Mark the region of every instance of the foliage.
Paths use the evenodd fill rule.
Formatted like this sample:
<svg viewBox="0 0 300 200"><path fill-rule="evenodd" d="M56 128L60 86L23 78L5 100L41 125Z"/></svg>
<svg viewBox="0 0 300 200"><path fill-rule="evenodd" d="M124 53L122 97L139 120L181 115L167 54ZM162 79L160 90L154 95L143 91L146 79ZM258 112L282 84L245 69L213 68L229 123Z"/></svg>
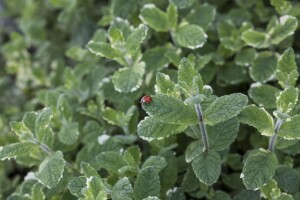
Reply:
<svg viewBox="0 0 300 200"><path fill-rule="evenodd" d="M43 1L21 0L2 0L0 4L0 60L0 123L0 199L26 199L137 200L234 199L300 199L300 175L298 158L300 133L300 118L298 68L300 63L298 35L298 21L300 17L300 3L296 1L276 0L224 0L220 1L170 0L116 0L106 1L84 0L53 0Z"/></svg>

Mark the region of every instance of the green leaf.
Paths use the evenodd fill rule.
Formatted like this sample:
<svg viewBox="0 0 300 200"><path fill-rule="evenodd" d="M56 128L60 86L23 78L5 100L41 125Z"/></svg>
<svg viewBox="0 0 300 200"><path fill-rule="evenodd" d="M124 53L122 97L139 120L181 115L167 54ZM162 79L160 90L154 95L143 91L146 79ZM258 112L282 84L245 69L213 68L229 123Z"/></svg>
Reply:
<svg viewBox="0 0 300 200"><path fill-rule="evenodd" d="M61 129L59 133L58 132L58 137L61 142L68 145L72 145L72 144L76 143L77 140L79 135L79 126L77 122L65 123L63 124Z"/></svg>
<svg viewBox="0 0 300 200"><path fill-rule="evenodd" d="M131 55L135 55L136 53L140 51L140 44L143 42L147 35L148 27L142 24L140 24L139 27L138 27L127 37L126 42L126 47L127 53L130 53Z"/></svg>
<svg viewBox="0 0 300 200"><path fill-rule="evenodd" d="M217 151L221 151L226 149L229 148L236 138L239 130L239 124L240 126L238 119L235 117L223 122L216 124L218 125L212 126L207 126L207 131L209 138L209 143L210 149Z"/></svg>
<svg viewBox="0 0 300 200"><path fill-rule="evenodd" d="M122 54L117 50L111 47L110 44L108 44L104 42L100 42L90 41L86 46L89 51L97 55L98 56L105 57L114 60L116 60L122 56Z"/></svg>
<svg viewBox="0 0 300 200"><path fill-rule="evenodd" d="M184 58L183 58L180 63L178 73L178 83L189 95L193 95L193 78L199 74L197 70L195 70L193 65L189 61L188 59Z"/></svg>
<svg viewBox="0 0 300 200"><path fill-rule="evenodd" d="M120 168L121 168L126 165L126 163L123 159L121 155L117 152L111 151L106 151L108 152L103 152L97 155L95 159L95 168L97 169L104 168L109 171L116 173L118 173Z"/></svg>
<svg viewBox="0 0 300 200"><path fill-rule="evenodd" d="M276 97L280 91L279 89L273 86L265 84L257 83L255 83L251 85L251 86L248 93L251 99L260 106L262 106L266 108L267 109L275 109L276 107Z"/></svg>
<svg viewBox="0 0 300 200"><path fill-rule="evenodd" d="M16 134L19 138L21 141L25 141L30 140L34 138L33 134L30 130L30 129L26 127L24 123L21 122L11 121L9 124L11 128L12 131L16 133Z"/></svg>
<svg viewBox="0 0 300 200"><path fill-rule="evenodd" d="M241 122L249 125L254 127L263 135L268 136L272 136L274 133L274 122L272 116L263 108L258 108L257 106L253 105L249 105L240 113L239 118Z"/></svg>
<svg viewBox="0 0 300 200"><path fill-rule="evenodd" d="M182 188L174 187L174 188L169 190L167 193L167 200L186 200L186 197L184 192Z"/></svg>
<svg viewBox="0 0 300 200"><path fill-rule="evenodd" d="M164 74L160 72L157 72L156 76L156 80L155 91L157 93L169 94L173 92L175 87L175 83L171 81L169 76Z"/></svg>
<svg viewBox="0 0 300 200"><path fill-rule="evenodd" d="M221 169L221 159L218 153L212 150L207 151L209 152L203 152L202 154L192 161L192 165L194 172L199 180L209 186L213 185L218 179L220 175Z"/></svg>
<svg viewBox="0 0 300 200"><path fill-rule="evenodd" d="M285 192L292 193L292 194L297 192L299 187L300 187L300 177L298 172L294 169L288 166L281 166L276 169L276 170L274 178L276 181L279 187L285 191Z"/></svg>
<svg viewBox="0 0 300 200"><path fill-rule="evenodd" d="M277 108L280 112L287 113L289 113L295 106L298 100L299 91L298 88L292 87L290 87L281 92L280 93L276 100Z"/></svg>
<svg viewBox="0 0 300 200"><path fill-rule="evenodd" d="M113 109L109 107L107 107L102 113L103 120L104 118L108 123L122 127L123 127L127 126L131 118L131 115L127 115L123 112Z"/></svg>
<svg viewBox="0 0 300 200"><path fill-rule="evenodd" d="M242 34L242 40L248 45L257 48L265 48L269 46L268 39L269 41L269 37L266 33L260 32L253 30L250 29L245 31Z"/></svg>
<svg viewBox="0 0 300 200"><path fill-rule="evenodd" d="M21 156L25 156L29 154L32 149L35 145L31 143L27 142L22 142L18 143L15 143L4 146L0 146L0 160L4 160L13 158Z"/></svg>
<svg viewBox="0 0 300 200"><path fill-rule="evenodd" d="M152 156L148 157L145 161L142 166L142 169L149 167L152 167L158 171L156 172L159 172L168 165L167 164L167 163L164 157L158 156Z"/></svg>
<svg viewBox="0 0 300 200"><path fill-rule="evenodd" d="M283 138L286 139L291 140L296 139L300 139L300 125L299 127L300 119L300 115L296 115L294 116L286 121L287 122L282 123L282 124L279 130L278 135Z"/></svg>
<svg viewBox="0 0 300 200"><path fill-rule="evenodd" d="M148 197L149 196L154 196L152 197L159 196L160 194L160 180L157 172L155 168L153 167L149 167L142 169L140 173L138 175L135 182L134 187L134 195L136 199L137 200L141 200Z"/></svg>
<svg viewBox="0 0 300 200"><path fill-rule="evenodd" d="M223 96L214 101L204 112L204 119L207 124L212 125L225 121L238 115L244 108L247 104L248 100L247 96L244 95L239 93L233 93L235 94L227 95Z"/></svg>
<svg viewBox="0 0 300 200"><path fill-rule="evenodd" d="M297 70L294 70L290 73L279 71L277 70L275 74L276 74L276 77L278 81L282 88L287 88L293 86L295 86L296 82L298 78L299 74Z"/></svg>
<svg viewBox="0 0 300 200"><path fill-rule="evenodd" d="M40 163L39 169L36 175L38 181L48 188L52 188L56 186L63 177L63 175L65 164L66 163L63 157L63 154L59 151L58 151L48 156L47 156L41 164Z"/></svg>
<svg viewBox="0 0 300 200"><path fill-rule="evenodd" d="M253 150L248 156L245 162L242 173L242 177L245 187L249 190L255 190L261 187L270 181L275 173L275 171L277 167L277 159L275 154L271 152L261 149L259 150Z"/></svg>
<svg viewBox="0 0 300 200"><path fill-rule="evenodd" d="M237 52L236 56L235 57L235 63L238 65L242 66L246 66L246 67L250 65L252 65L252 64L256 58L257 56L256 50L252 48L248 48L244 49L240 50L242 51Z"/></svg>
<svg viewBox="0 0 300 200"><path fill-rule="evenodd" d="M99 178L100 178L100 177L96 169L90 165L91 164L85 162L81 162L80 165L80 169L82 174L84 174L86 178L94 177Z"/></svg>
<svg viewBox="0 0 300 200"><path fill-rule="evenodd" d="M289 49L286 49L280 57L279 57L277 66L277 70L288 73L290 73L294 70L297 70L297 65L295 59L295 54L293 49L291 48L287 48Z"/></svg>
<svg viewBox="0 0 300 200"><path fill-rule="evenodd" d="M143 22L144 23L148 25L155 30L161 32L165 32L169 31L170 26L169 25L169 21L167 13L164 12L158 8L153 4L145 4L141 10L139 18L140 16L140 18Z"/></svg>
<svg viewBox="0 0 300 200"><path fill-rule="evenodd" d="M185 159L187 163L190 163L192 161L201 154L203 153L203 149L204 149L203 143L199 141L194 141L190 143L185 152Z"/></svg>
<svg viewBox="0 0 300 200"><path fill-rule="evenodd" d="M81 194L82 189L86 187L86 178L83 176L78 176L80 177L75 177L70 180L68 184L68 188L73 195L79 198L82 198L83 196L82 192Z"/></svg>
<svg viewBox="0 0 300 200"><path fill-rule="evenodd" d="M185 104L180 100L176 98L162 94L158 94L154 96L152 96L152 102L150 103L143 103L142 106L143 108L148 114L149 115L155 119L160 120L163 122L167 123L184 124L193 124L197 123L197 116L195 110L191 107Z"/></svg>
<svg viewBox="0 0 300 200"><path fill-rule="evenodd" d="M229 194L225 192L221 191L216 191L212 199L213 200L231 200L231 198Z"/></svg>
<svg viewBox="0 0 300 200"><path fill-rule="evenodd" d="M31 190L31 196L32 200L44 200L45 198L45 196L43 192L42 188L40 184L34 184Z"/></svg>
<svg viewBox="0 0 300 200"><path fill-rule="evenodd" d="M269 33L271 36L271 43L274 44L278 44L287 37L293 34L295 30L296 30L298 25L298 21L296 17L288 15L283 15L285 16L281 16L279 20L279 24L269 31Z"/></svg>
<svg viewBox="0 0 300 200"><path fill-rule="evenodd" d="M131 198L131 194L133 193L133 189L128 178L126 177L123 178L117 181L118 182L114 185L112 193L112 200L130 200Z"/></svg>
<svg viewBox="0 0 300 200"><path fill-rule="evenodd" d="M174 134L182 132L188 126L184 125L178 124L165 123L155 119L155 118L150 117L146 117L144 120L140 121L137 131L138 136L147 141L158 140L166 138Z"/></svg>
<svg viewBox="0 0 300 200"><path fill-rule="evenodd" d="M173 4L172 3L170 4L169 5L167 9L167 13L169 25L171 29L175 29L177 25L178 18L178 14L177 7Z"/></svg>
<svg viewBox="0 0 300 200"><path fill-rule="evenodd" d="M38 115L38 113L34 112L26 112L24 115L24 116L22 121L25 126L33 133L35 133L36 120Z"/></svg>
<svg viewBox="0 0 300 200"><path fill-rule="evenodd" d="M103 199L107 199L107 195L102 182L98 177L92 176L90 177L88 177L86 182L86 186L82 191L83 194L85 198L83 199L86 200L94 200Z"/></svg>
<svg viewBox="0 0 300 200"><path fill-rule="evenodd" d="M146 71L154 71L159 70L167 66L169 62L168 58L165 55L165 54L168 50L168 48L164 46L159 46L149 49L144 53L143 52L143 56L142 60L146 63Z"/></svg>
<svg viewBox="0 0 300 200"><path fill-rule="evenodd" d="M145 72L145 63L143 62L139 62L141 63L136 64L132 67L130 67L122 68L115 72L113 76L112 75L112 80L114 84L115 89L119 92L126 93L133 92L140 88L141 85L143 81L143 77Z"/></svg>
<svg viewBox="0 0 300 200"><path fill-rule="evenodd" d="M192 6L194 4L195 0L187 0L183 1L179 0L170 0L170 2L176 5L176 7L180 8L178 9L182 9Z"/></svg>
<svg viewBox="0 0 300 200"><path fill-rule="evenodd" d="M253 64L250 68L250 74L251 78L255 81L264 83L273 78L277 63L277 58L273 53L269 52L263 52L261 53L260 53L258 58L255 60Z"/></svg>
<svg viewBox="0 0 300 200"><path fill-rule="evenodd" d="M185 24L178 25L180 26L173 32L172 33L173 38L176 43L181 46L184 47L191 49L196 49L201 47L206 43L207 39L207 35L204 31L200 26L187 24L183 23Z"/></svg>
<svg viewBox="0 0 300 200"><path fill-rule="evenodd" d="M47 107L46 107L39 113L36 119L35 126L35 133L36 137L40 143L41 142L42 142L45 136L45 131L47 127L48 127L52 117L53 117L52 110L51 108Z"/></svg>
<svg viewBox="0 0 300 200"><path fill-rule="evenodd" d="M282 14L286 14L287 13L292 9L292 5L291 2L284 0L271 0L270 3L271 1L271 5L273 5L278 13L282 15Z"/></svg>
<svg viewBox="0 0 300 200"><path fill-rule="evenodd" d="M57 102L57 110L59 111L59 115L63 118L68 121L72 121L73 113L72 109L68 101L66 96L64 95L60 95Z"/></svg>
<svg viewBox="0 0 300 200"><path fill-rule="evenodd" d="M190 12L186 19L190 24L194 24L199 26L203 28L205 30L207 30L214 20L216 15L216 9L214 6L206 4L204 4L194 10L194 12Z"/></svg>

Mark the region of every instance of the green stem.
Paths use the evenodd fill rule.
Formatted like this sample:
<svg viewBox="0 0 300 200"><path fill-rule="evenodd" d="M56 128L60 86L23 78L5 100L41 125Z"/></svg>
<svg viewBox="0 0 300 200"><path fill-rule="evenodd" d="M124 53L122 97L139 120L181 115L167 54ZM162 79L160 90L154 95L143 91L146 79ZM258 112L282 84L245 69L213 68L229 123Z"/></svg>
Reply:
<svg viewBox="0 0 300 200"><path fill-rule="evenodd" d="M275 148L276 138L277 140L277 134L281 125L283 121L281 119L277 119L274 130L274 133L271 137L269 142L269 146L268 149L272 152L274 152Z"/></svg>
<svg viewBox="0 0 300 200"><path fill-rule="evenodd" d="M207 152L209 149L209 144L208 137L205 124L204 125L204 121L202 109L200 103L199 104L195 104L195 107L197 114L199 122L200 132L201 130L201 135L204 147L204 151Z"/></svg>
<svg viewBox="0 0 300 200"><path fill-rule="evenodd" d="M55 152L45 144L43 143L41 143L35 139L29 141L37 145L45 152L49 155L53 154ZM66 166L68 167L76 173L79 174L81 174L80 171L73 167L73 165L67 161L66 162Z"/></svg>

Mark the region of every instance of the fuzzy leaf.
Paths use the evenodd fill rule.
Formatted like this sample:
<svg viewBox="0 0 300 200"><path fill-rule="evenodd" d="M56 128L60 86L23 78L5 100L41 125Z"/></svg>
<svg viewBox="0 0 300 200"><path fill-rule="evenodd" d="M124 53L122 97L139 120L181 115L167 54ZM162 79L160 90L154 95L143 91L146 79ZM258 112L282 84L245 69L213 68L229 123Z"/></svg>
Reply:
<svg viewBox="0 0 300 200"><path fill-rule="evenodd" d="M135 55L140 49L140 44L143 42L147 35L148 27L142 24L137 28L127 37L126 42L126 48L127 52L131 54L131 55Z"/></svg>
<svg viewBox="0 0 300 200"><path fill-rule="evenodd" d="M62 127L59 133L58 132L58 137L61 142L65 144L70 145L74 144L77 140L79 135L78 124L79 123L64 123Z"/></svg>
<svg viewBox="0 0 300 200"><path fill-rule="evenodd" d="M288 73L290 73L294 70L297 70L297 65L295 59L295 54L293 49L291 48L287 48L289 49L286 49L280 57L279 57L277 66L277 70Z"/></svg>
<svg viewBox="0 0 300 200"><path fill-rule="evenodd" d="M86 178L83 176L78 176L80 177L75 177L69 181L68 186L68 188L73 195L79 198L82 198L83 196L82 192L81 194L82 189L86 187Z"/></svg>
<svg viewBox="0 0 300 200"><path fill-rule="evenodd" d="M183 1L179 0L170 0L170 2L176 5L176 7L180 8L178 9L183 9L191 6L196 1L194 0L187 0Z"/></svg>
<svg viewBox="0 0 300 200"><path fill-rule="evenodd" d="M19 143L15 143L4 146L0 146L0 160L4 160L9 159L16 157L28 155L32 149L35 145L31 143L27 142L21 142Z"/></svg>
<svg viewBox="0 0 300 200"><path fill-rule="evenodd" d="M270 136L274 134L274 122L272 116L263 108L258 108L257 106L253 105L249 105L240 113L239 118L241 122L247 124L256 128L261 134L266 136Z"/></svg>
<svg viewBox="0 0 300 200"><path fill-rule="evenodd" d="M242 38L245 43L250 46L257 48L264 48L268 47L268 35L265 33L256 31L249 29L251 30L246 30L246 31L242 33Z"/></svg>
<svg viewBox="0 0 300 200"><path fill-rule="evenodd" d="M281 166L277 168L276 171L274 178L276 181L279 187L283 189L285 191L292 194L297 192L299 187L300 187L300 176L296 170L288 166Z"/></svg>
<svg viewBox="0 0 300 200"><path fill-rule="evenodd" d="M26 112L24 115L23 119L22 121L25 126L33 133L35 133L36 120L38 115L38 113L36 112Z"/></svg>
<svg viewBox="0 0 300 200"><path fill-rule="evenodd" d="M277 60L276 56L274 55L270 52L264 52L259 55L259 56L254 62L252 66L250 68L250 75L253 80L258 82L262 82L262 83L266 82L273 77L275 70L276 70Z"/></svg>
<svg viewBox="0 0 300 200"><path fill-rule="evenodd" d="M184 124L193 124L197 123L197 116L195 110L191 107L185 104L180 100L176 98L172 97L162 94L158 94L154 96L152 96L152 102L150 103L146 103L142 104L143 109L152 117L155 119L160 120L163 122L167 123Z"/></svg>
<svg viewBox="0 0 300 200"><path fill-rule="evenodd" d="M218 125L212 126L207 126L207 131L209 138L209 143L210 149L217 151L221 151L226 149L229 148L236 138L239 130L239 122L237 118L233 118L226 121L216 124Z"/></svg>
<svg viewBox="0 0 300 200"><path fill-rule="evenodd" d="M123 178L117 181L118 182L114 185L112 193L112 200L128 200L132 199L130 197L133 192L133 189L128 178L126 177Z"/></svg>
<svg viewBox="0 0 300 200"><path fill-rule="evenodd" d="M293 109L296 104L298 100L299 91L298 88L292 87L290 87L281 92L280 93L276 100L277 108L280 112L287 113L288 113Z"/></svg>
<svg viewBox="0 0 300 200"><path fill-rule="evenodd" d="M203 142L197 141L192 141L194 142L190 143L185 152L185 159L187 163L190 163L192 161L201 154L203 153L203 149L204 147L202 143Z"/></svg>
<svg viewBox="0 0 300 200"><path fill-rule="evenodd" d="M288 15L283 15L285 16L281 16L279 20L279 24L269 31L269 33L271 36L271 43L274 44L278 44L287 37L293 34L296 29L298 25L298 21L296 17Z"/></svg>
<svg viewBox="0 0 300 200"><path fill-rule="evenodd" d="M181 46L184 47L191 49L196 49L201 47L206 43L207 37L206 33L204 31L201 27L196 25L185 24L180 26L174 31L176 32L172 32L173 37L176 43Z"/></svg>
<svg viewBox="0 0 300 200"><path fill-rule="evenodd" d="M175 85L175 83L171 81L169 76L159 72L157 72L156 77L156 81L157 85L156 83L155 88L156 93L159 93L168 94L174 91Z"/></svg>
<svg viewBox="0 0 300 200"><path fill-rule="evenodd" d="M275 173L275 171L277 167L277 159L275 154L262 149L258 150L253 150L248 156L245 162L242 173L242 177L245 187L249 190L255 190L261 187L270 181Z"/></svg>
<svg viewBox="0 0 300 200"><path fill-rule="evenodd" d="M138 175L135 182L134 187L134 195L137 200L141 200L148 197L149 196L159 196L160 194L160 180L157 172L155 168L153 167L148 167L141 170L141 171Z"/></svg>
<svg viewBox="0 0 300 200"><path fill-rule="evenodd" d="M282 124L279 130L278 135L285 139L291 140L296 139L300 139L300 125L299 127L300 119L300 115L296 115L294 116Z"/></svg>
<svg viewBox="0 0 300 200"><path fill-rule="evenodd" d="M201 7L197 8L187 16L186 20L191 24L193 24L197 25L201 27L205 30L210 26L215 18L216 14L216 9L214 6L203 4L205 5L201 5Z"/></svg>
<svg viewBox="0 0 300 200"><path fill-rule="evenodd" d="M172 135L183 131L187 126L185 125L177 124L165 123L155 119L155 118L150 117L146 117L144 120L140 121L140 122L138 126L137 133L142 139L149 141L155 140L159 140L165 138L166 138Z"/></svg>
<svg viewBox="0 0 300 200"><path fill-rule="evenodd" d="M31 190L31 196L32 200L44 200L45 198L45 196L42 189L43 189L41 185L38 183L36 184L34 184Z"/></svg>
<svg viewBox="0 0 300 200"><path fill-rule="evenodd" d="M30 140L34 138L33 134L28 127L26 127L24 123L21 122L11 121L9 124L11 128L19 138L22 141Z"/></svg>
<svg viewBox="0 0 300 200"><path fill-rule="evenodd" d="M56 186L63 177L63 174L65 165L65 161L63 157L63 154L59 151L57 151L44 159L44 161L40 164L39 169L36 175L38 181L48 188L52 188Z"/></svg>
<svg viewBox="0 0 300 200"><path fill-rule="evenodd" d="M52 111L52 109L48 107L46 107L39 113L36 119L35 126L35 133L36 137L40 143L41 142L42 142L45 136L46 129L49 125L50 121L53 116Z"/></svg>
<svg viewBox="0 0 300 200"><path fill-rule="evenodd" d="M119 92L126 93L133 92L140 88L141 85L143 80L143 76L145 72L145 63L143 62L141 62L131 67L122 68L115 72L113 76L112 75L112 80L114 84L115 89Z"/></svg>
<svg viewBox="0 0 300 200"><path fill-rule="evenodd" d="M248 100L247 96L237 93L233 93L235 94L227 95L223 96L214 101L204 112L204 119L207 124L212 125L225 121L231 118L236 116L243 110L246 105L247 104Z"/></svg>
<svg viewBox="0 0 300 200"><path fill-rule="evenodd" d="M249 48L245 49L244 49L238 52L235 57L235 62L237 65L244 66L248 66L252 64L256 58L257 54L255 49Z"/></svg>
<svg viewBox="0 0 300 200"><path fill-rule="evenodd" d="M146 63L146 70L149 71L154 71L162 69L162 68L167 66L169 62L168 58L165 55L166 51L167 53L168 48L163 46L157 46L159 47L155 47L148 50L144 53L143 52L143 56L142 60Z"/></svg>
<svg viewBox="0 0 300 200"><path fill-rule="evenodd" d="M281 91L279 89L273 86L265 84L255 83L253 84L252 84L249 90L249 95L252 100L259 105L264 107L267 109L275 109L276 107L276 98L277 94Z"/></svg>
<svg viewBox="0 0 300 200"><path fill-rule="evenodd" d="M147 167L152 167L157 170L158 173L160 171L167 166L167 163L164 157L158 156L151 156L149 157L148 157L146 161L143 164L142 169L146 168Z"/></svg>
<svg viewBox="0 0 300 200"><path fill-rule="evenodd" d="M140 14L140 18L143 22L144 23L148 25L152 28L157 31L165 32L169 30L169 22L167 14L158 8L153 4L146 4L141 10Z"/></svg>
<svg viewBox="0 0 300 200"><path fill-rule="evenodd" d="M210 186L215 183L218 179L220 175L221 169L221 159L218 153L212 150L211 150L207 152L204 152L199 156L192 161L192 165L194 172L199 180L209 186Z"/></svg>
<svg viewBox="0 0 300 200"><path fill-rule="evenodd" d="M193 78L199 74L197 70L195 70L193 65L187 60L189 59L183 58L180 63L178 73L178 84L183 88L190 94L192 95L193 83Z"/></svg>
<svg viewBox="0 0 300 200"><path fill-rule="evenodd" d="M111 151L106 151L108 152L103 152L97 155L95 159L95 163L96 169L104 168L109 171L111 171L115 173L118 173L119 169L124 166L126 165L126 163L123 159L121 155L117 152Z"/></svg>
<svg viewBox="0 0 300 200"><path fill-rule="evenodd" d="M122 55L119 51L111 47L110 44L104 43L105 42L100 42L90 41L86 46L89 51L99 56L108 58L114 60L115 60L121 57Z"/></svg>

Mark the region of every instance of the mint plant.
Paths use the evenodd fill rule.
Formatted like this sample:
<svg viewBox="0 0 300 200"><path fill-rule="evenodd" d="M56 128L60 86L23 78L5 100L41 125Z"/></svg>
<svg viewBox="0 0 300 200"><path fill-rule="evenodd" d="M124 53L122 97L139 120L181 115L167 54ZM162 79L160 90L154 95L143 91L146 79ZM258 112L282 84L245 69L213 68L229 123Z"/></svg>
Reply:
<svg viewBox="0 0 300 200"><path fill-rule="evenodd" d="M264 108L259 108L254 105L247 106L243 111L239 117L242 122L254 127L263 135L270 137L268 149L267 151L262 149L252 151L246 158L242 176L246 188L251 189L257 189L268 183L274 176L278 163L274 150L276 149L276 143L277 139L288 146L294 143L288 142L298 139L297 134L297 114L293 114L292 111L297 104L299 89L294 87L298 76L297 65L296 65L294 52L290 47L281 55L278 61L275 74L278 81L283 90L274 94L274 98L276 98L276 109L273 113L274 117L272 117ZM276 118L276 123L274 123L274 118ZM275 198L279 198L280 192L277 197Z"/></svg>
<svg viewBox="0 0 300 200"><path fill-rule="evenodd" d="M116 0L106 1L80 0L18 1L2 0L0 4L0 143L0 200L28 199L39 200L47 199L114 200L174 200L198 199L221 200L300 199L299 147L299 59L298 24L300 3L296 1L276 0L263 1L229 0L216 1L174 0Z"/></svg>

